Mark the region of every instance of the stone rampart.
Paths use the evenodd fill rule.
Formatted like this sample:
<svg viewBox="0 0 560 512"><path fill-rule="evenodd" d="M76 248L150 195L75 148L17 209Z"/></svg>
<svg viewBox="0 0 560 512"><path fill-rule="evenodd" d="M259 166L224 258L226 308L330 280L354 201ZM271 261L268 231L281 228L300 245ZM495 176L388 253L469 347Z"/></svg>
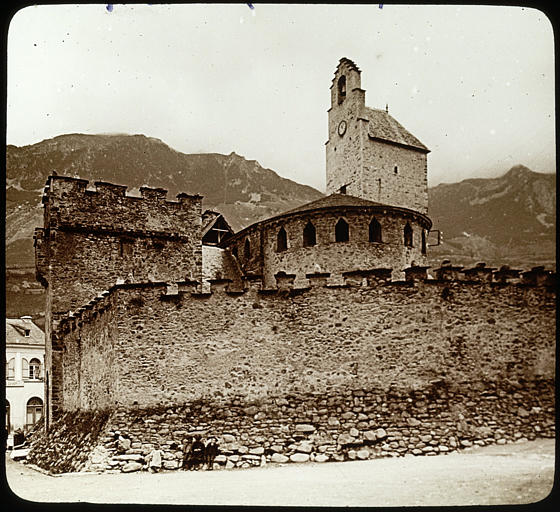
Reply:
<svg viewBox="0 0 560 512"><path fill-rule="evenodd" d="M552 286L553 275L537 269L523 274L519 284L477 280L467 272L468 280L448 279L453 266L436 270L440 279L422 279L425 267L407 269L408 281L390 282L390 268L348 273L343 284L328 285L329 274L308 274L309 288L292 288L293 276L278 275L278 288L263 290L258 275L247 281L245 290L230 289L228 280L212 280L210 293L198 293L196 282L119 284L69 317L62 319L54 337L64 348L64 409L86 410L97 407L173 404L191 400L240 395L252 400L271 393L330 392L350 387L385 388L397 384L412 388L425 386L434 379L461 381L519 379L526 381L554 377L555 321L555 295ZM544 274L550 283L537 282L535 275ZM80 375L80 381L69 378L73 373Z"/></svg>

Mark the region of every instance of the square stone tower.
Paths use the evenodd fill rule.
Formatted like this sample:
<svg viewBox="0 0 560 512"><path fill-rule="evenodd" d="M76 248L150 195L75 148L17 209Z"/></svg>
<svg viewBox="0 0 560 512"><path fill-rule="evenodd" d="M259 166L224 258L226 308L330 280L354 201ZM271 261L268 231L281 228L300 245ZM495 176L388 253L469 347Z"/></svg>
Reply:
<svg viewBox="0 0 560 512"><path fill-rule="evenodd" d="M365 91L361 87L361 71L354 62L346 58L341 58L331 85L331 106L328 112L328 138L326 149L327 194L342 193L394 206L407 208L426 214L428 209L427 174L427 156L429 149L410 133L385 110L369 108L365 104Z"/></svg>

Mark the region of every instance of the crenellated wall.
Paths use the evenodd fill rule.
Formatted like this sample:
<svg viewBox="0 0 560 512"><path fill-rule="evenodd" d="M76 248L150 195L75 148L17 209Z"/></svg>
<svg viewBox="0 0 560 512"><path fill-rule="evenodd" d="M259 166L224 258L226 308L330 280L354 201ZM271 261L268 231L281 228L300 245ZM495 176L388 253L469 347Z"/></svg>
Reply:
<svg viewBox="0 0 560 512"><path fill-rule="evenodd" d="M262 289L259 277L247 281L245 290L228 289L229 280L212 280L212 293L198 293L195 282L131 284L117 285L71 317L62 320L55 337L64 345L64 409L88 410L97 408L123 406L169 404L198 399L242 395L252 400L270 393L327 392L349 388L386 388L396 383L411 388L424 386L436 378L458 381L517 379L530 380L554 377L555 323L555 294L550 285L553 275L540 269L522 274L519 283L501 283L501 273L490 273L496 280L489 281L484 266L463 272L450 266L436 270L437 279L425 279L426 267L407 268L407 281L390 282L391 269L348 272L344 284L328 285L329 274L308 274L308 288L293 288L294 276L277 274L278 288ZM80 384L68 377L80 367Z"/></svg>
<svg viewBox="0 0 560 512"><path fill-rule="evenodd" d="M274 462L336 461L390 456L443 454L474 445L500 444L554 435L555 327L555 275L539 267L527 272L506 268L492 269L480 264L469 270L447 264L434 271L435 279L426 279L427 267L408 267L405 281L391 282L391 268L346 273L342 284L330 285L328 273L309 274L306 288L294 288L295 275L277 274L277 287L263 290L260 276L247 277L243 289L235 289L229 280L212 280L210 293L199 293L196 281L117 284L62 320L53 337L62 348L61 369L65 376L59 420L46 435L35 442L29 460L52 470L138 471L145 468L145 458L155 442L163 446L165 469L179 469L188 435L196 432L219 437L221 452L215 468L242 468ZM75 418L96 419L101 413L105 419L97 434L86 439L75 427ZM82 439L79 450L67 439Z"/></svg>

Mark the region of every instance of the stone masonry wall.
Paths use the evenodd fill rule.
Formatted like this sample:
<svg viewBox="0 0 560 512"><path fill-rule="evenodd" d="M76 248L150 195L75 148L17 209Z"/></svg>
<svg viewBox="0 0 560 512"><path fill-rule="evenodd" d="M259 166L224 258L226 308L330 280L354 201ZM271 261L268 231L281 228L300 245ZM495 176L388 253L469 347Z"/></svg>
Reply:
<svg viewBox="0 0 560 512"><path fill-rule="evenodd" d="M491 379L530 380L554 377L555 337L555 296L548 287L477 282L463 282L434 280L396 283L384 283L359 277L348 279L345 286L327 287L325 274L310 278L310 289L258 290L259 281L252 281L246 292L228 292L223 281L213 283L213 294L194 294L194 284L182 284L174 288L161 283L115 286L109 297L101 300L86 313L91 316L81 325L75 318L63 324L66 334L61 333L61 340L81 339L81 358L85 358L88 350L101 351L98 330L85 326L91 323L118 325L118 338L110 341L117 366L110 376L116 404L120 406L174 404L197 399L241 395L253 400L271 393L330 392L351 388L386 388L394 384L412 388L425 386L436 378L464 382ZM83 396L64 400L82 410L91 407ZM91 376L97 376L96 368L91 367Z"/></svg>
<svg viewBox="0 0 560 512"><path fill-rule="evenodd" d="M62 321L56 333L57 342L65 346L61 362L68 385L65 389L65 414L33 448L29 460L52 470L133 471L145 469L145 458L155 442L163 445L165 469L179 469L187 436L195 432L219 437L221 450L215 468L247 467L274 462L319 462L389 456L442 454L466 447L554 436L555 296L549 273L529 271L518 284L499 283L508 271L494 277L481 267L465 274L469 281L457 280L457 266L436 270L439 280L418 279L426 269L408 269L409 282L391 283L385 271L346 276L346 286L327 287L324 273L309 277L310 289L295 290L278 275L279 290L261 290L258 278L247 281L247 291L226 291L227 281L212 281L212 293L195 293L195 282L130 284L117 285ZM76 418L101 415L108 419L89 436L75 431ZM82 370L73 385L69 372ZM80 438L79 449L72 440Z"/></svg>
<svg viewBox="0 0 560 512"><path fill-rule="evenodd" d="M246 236L233 239L227 244L230 251L235 247L239 261L245 271L262 275L265 288L275 287L275 275L279 272L296 275L296 286L306 282L306 274L317 272L329 272L334 280L340 278L344 272L372 268L394 268L394 279L402 278L404 269L414 265L424 265L427 257L422 254L421 237L424 227L415 219L406 218L393 210L353 209L347 207L339 210L331 209L327 211L307 212L301 215L294 215L255 226L246 230ZM349 224L349 242L335 242L335 225L340 218L344 218ZM303 247L303 231L308 221L312 222L316 230L316 245L309 247ZM369 222L374 218L380 223L382 230L382 243L369 242ZM282 226L287 232L287 250L277 252L277 233ZM413 247L404 247L404 227L408 221L413 231ZM250 242L251 253L248 259L244 256L244 243L248 238Z"/></svg>
<svg viewBox="0 0 560 512"><path fill-rule="evenodd" d="M409 208L424 214L428 213L427 154L395 145L369 139L363 144L363 196L371 200L387 204ZM397 166L397 172L393 169Z"/></svg>
<svg viewBox="0 0 560 512"><path fill-rule="evenodd" d="M35 230L36 275L46 289L47 300L45 332L47 341L46 346L45 363L47 370L45 388L47 425L62 402L63 360L62 348L52 338L60 317L83 306L91 299L117 282L147 282L157 280L201 279L202 270L201 219L201 197L179 193L176 201L167 201L165 189L140 188L141 197L126 196L126 187L97 181L91 190L87 180L52 175L48 180L43 198L44 212L44 228Z"/></svg>
<svg viewBox="0 0 560 512"><path fill-rule="evenodd" d="M157 442L164 451L163 467L167 470L180 470L189 436L195 433L218 437L220 452L214 463L214 469L246 468L272 463L326 462L384 457L440 455L475 446L521 442L541 437L554 437L554 384L551 380L520 384L513 382L474 382L466 383L437 381L422 389L351 389L328 393L302 393L267 396L251 402L244 397L215 400L200 400L164 407L118 409L109 415L102 413L81 413L64 415L48 434L36 439L27 460L55 473L66 471L128 472L146 470L146 457ZM87 420L92 429L82 429Z"/></svg>
<svg viewBox="0 0 560 512"><path fill-rule="evenodd" d="M48 292L52 298L51 308L54 314L67 312L84 304L98 293L110 287L119 279L135 282L162 280L200 279L202 271L202 253L200 237L201 219L201 196L178 195L178 202L166 201L166 190L141 188L142 198L126 196L126 187L98 182L95 190L88 190L86 180L63 177L50 177L44 194L44 230L38 232L35 239L37 272L44 283L48 283Z"/></svg>

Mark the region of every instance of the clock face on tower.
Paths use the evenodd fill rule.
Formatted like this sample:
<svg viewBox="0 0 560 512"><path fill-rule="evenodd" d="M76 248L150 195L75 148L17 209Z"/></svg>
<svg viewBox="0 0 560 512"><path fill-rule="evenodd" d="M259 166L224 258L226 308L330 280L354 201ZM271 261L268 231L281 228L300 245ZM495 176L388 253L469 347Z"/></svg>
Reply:
<svg viewBox="0 0 560 512"><path fill-rule="evenodd" d="M347 126L346 121L343 120L339 123L338 128L338 133L340 136L344 135Z"/></svg>

